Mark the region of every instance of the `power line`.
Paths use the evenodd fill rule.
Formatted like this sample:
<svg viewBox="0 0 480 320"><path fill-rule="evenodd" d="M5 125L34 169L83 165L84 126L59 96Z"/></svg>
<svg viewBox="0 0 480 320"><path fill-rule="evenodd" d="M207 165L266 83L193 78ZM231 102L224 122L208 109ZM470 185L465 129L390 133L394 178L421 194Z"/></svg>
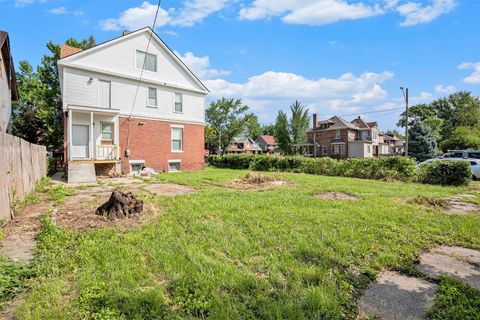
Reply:
<svg viewBox="0 0 480 320"><path fill-rule="evenodd" d="M130 149L129 148L130 139L131 127L131 119L136 102L138 94L138 93L142 80L146 64L147 58L148 53L153 35L156 25L160 8L161 2L161 0L158 0L157 7L151 33L150 34L145 53L145 55L142 67L141 72L136 89L133 102L132 107L129 114L128 123L128 130L127 137L126 150Z"/></svg>

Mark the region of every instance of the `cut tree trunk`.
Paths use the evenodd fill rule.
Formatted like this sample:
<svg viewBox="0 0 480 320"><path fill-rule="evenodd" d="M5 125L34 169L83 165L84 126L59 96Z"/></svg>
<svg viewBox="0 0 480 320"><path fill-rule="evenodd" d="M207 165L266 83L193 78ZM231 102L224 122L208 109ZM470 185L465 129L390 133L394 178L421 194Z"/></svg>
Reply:
<svg viewBox="0 0 480 320"><path fill-rule="evenodd" d="M108 219L112 220L117 219L122 219L130 217L131 215L140 214L143 210L143 201L138 199L130 192L127 193L117 189L112 192L110 199L96 210L96 215L106 215Z"/></svg>

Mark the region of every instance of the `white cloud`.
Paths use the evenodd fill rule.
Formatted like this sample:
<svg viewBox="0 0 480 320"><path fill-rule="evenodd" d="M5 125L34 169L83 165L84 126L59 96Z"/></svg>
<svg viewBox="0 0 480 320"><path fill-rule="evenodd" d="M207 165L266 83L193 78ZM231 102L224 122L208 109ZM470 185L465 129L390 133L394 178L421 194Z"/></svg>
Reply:
<svg viewBox="0 0 480 320"><path fill-rule="evenodd" d="M235 0L187 0L180 9L171 8L167 10L160 8L157 23L157 28L165 25L180 26L191 26L203 21L203 19L212 14L221 10L230 2ZM123 28L135 30L151 25L153 23L157 7L156 3L151 3L145 0L140 6L130 8L122 12L118 18L111 18L100 21L100 27L106 31L119 30Z"/></svg>
<svg viewBox="0 0 480 320"><path fill-rule="evenodd" d="M127 9L120 14L119 18L113 18L102 20L100 23L101 28L106 31L120 30L122 28L133 30L141 29L152 24L154 20L157 8L157 4L152 4L145 0L140 6ZM160 7L157 22L157 26L159 27L167 24L171 19L168 12L161 8Z"/></svg>
<svg viewBox="0 0 480 320"><path fill-rule="evenodd" d="M456 87L451 85L446 86L442 85L439 85L435 86L435 91L436 93L445 94L449 94L453 93L457 91Z"/></svg>
<svg viewBox="0 0 480 320"><path fill-rule="evenodd" d="M65 8L67 7L61 6L63 7L59 7L49 10L50 13L58 15L67 14L69 13L67 9Z"/></svg>
<svg viewBox="0 0 480 320"><path fill-rule="evenodd" d="M44 3L48 1L49 0L15 0L15 7L24 7L30 5L34 3Z"/></svg>
<svg viewBox="0 0 480 320"><path fill-rule="evenodd" d="M294 24L321 25L332 23L343 20L354 20L374 16L382 13L381 7L377 5L368 5L362 2L353 3L349 3L345 0L255 0L251 6L240 9L240 18L248 20L254 20L268 18L274 16L281 16L284 22Z"/></svg>
<svg viewBox="0 0 480 320"><path fill-rule="evenodd" d="M229 74L230 72L226 70L222 70L212 69L210 66L210 61L209 56L197 57L192 52L188 52L183 55L178 54L180 53L174 52L191 70L196 76L203 80L209 79Z"/></svg>
<svg viewBox="0 0 480 320"><path fill-rule="evenodd" d="M404 26L411 26L419 24L431 22L437 18L441 15L449 12L453 10L456 6L456 0L432 0L430 5L424 5L418 2L410 2L400 5L396 9L399 14L406 19L399 25Z"/></svg>
<svg viewBox="0 0 480 320"><path fill-rule="evenodd" d="M162 32L165 34L171 36L176 36L174 37L178 36L178 33L170 30L166 30Z"/></svg>
<svg viewBox="0 0 480 320"><path fill-rule="evenodd" d="M190 0L185 3L184 7L180 10L180 14L172 20L171 24L181 26L192 26L197 23L201 22L206 17L210 15L223 9L229 0Z"/></svg>
<svg viewBox="0 0 480 320"><path fill-rule="evenodd" d="M462 80L466 83L474 85L476 84L480 84L480 62L472 63L468 62L464 62L457 67L460 69L473 69L473 73Z"/></svg>
<svg viewBox="0 0 480 320"><path fill-rule="evenodd" d="M269 114L272 122L277 111L282 107L286 107L293 101L297 99L310 106L312 111L319 110L323 113L328 112L353 112L361 108L372 107L377 104L388 96L380 84L392 78L393 74L389 72L377 73L366 72L356 76L351 73L344 74L337 78L328 78L308 79L297 74L291 73L269 71L249 78L245 83L235 83L220 79L208 80L204 82L211 91L212 97L216 98L223 97L241 97L253 110L266 118Z"/></svg>

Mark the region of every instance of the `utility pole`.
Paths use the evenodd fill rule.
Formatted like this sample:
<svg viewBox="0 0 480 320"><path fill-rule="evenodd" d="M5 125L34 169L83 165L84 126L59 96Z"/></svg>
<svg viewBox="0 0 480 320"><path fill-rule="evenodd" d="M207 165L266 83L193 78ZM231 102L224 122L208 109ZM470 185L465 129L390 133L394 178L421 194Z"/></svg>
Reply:
<svg viewBox="0 0 480 320"><path fill-rule="evenodd" d="M400 87L401 91L402 90L404 97L406 109L405 114L406 119L405 120L405 156L408 157L408 150L409 136L408 132L409 118L409 90L408 88Z"/></svg>

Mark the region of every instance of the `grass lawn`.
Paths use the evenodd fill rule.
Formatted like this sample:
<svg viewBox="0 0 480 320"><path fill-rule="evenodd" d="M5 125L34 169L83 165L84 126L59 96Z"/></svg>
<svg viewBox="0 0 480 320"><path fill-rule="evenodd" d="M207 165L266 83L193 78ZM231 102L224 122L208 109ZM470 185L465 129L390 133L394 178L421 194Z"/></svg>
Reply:
<svg viewBox="0 0 480 320"><path fill-rule="evenodd" d="M154 203L162 213L157 222L128 230L104 229L81 233L59 229L51 225L47 218L40 234L35 278L25 302L18 311L19 319L186 319L199 318L232 319L354 319L356 315L356 297L381 269L386 268L415 274L414 264L421 253L438 244L457 245L480 249L480 215L449 216L437 210L406 202L416 196L441 197L472 191L468 188L441 187L399 182L389 182L285 173L279 176L293 183L266 191L239 191L227 186L229 181L245 176L246 171L207 169L200 172L158 175L154 180L188 185L198 189L198 193L172 197L144 196L145 200ZM316 199L314 194L327 191L339 191L358 197L359 201L335 201Z"/></svg>

